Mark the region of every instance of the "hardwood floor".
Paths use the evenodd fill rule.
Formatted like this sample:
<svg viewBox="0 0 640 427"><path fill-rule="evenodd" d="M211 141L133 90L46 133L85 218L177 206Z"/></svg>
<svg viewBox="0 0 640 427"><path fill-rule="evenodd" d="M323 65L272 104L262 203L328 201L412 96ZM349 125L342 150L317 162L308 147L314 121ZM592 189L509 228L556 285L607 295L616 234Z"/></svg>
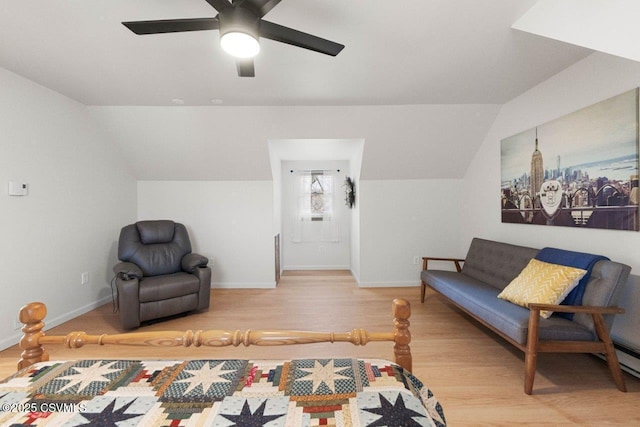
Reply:
<svg viewBox="0 0 640 427"><path fill-rule="evenodd" d="M211 306L208 312L179 318L143 327L142 330L230 329L301 329L343 332L362 326L371 331L391 331L391 300L396 297L407 298L412 304L411 326L414 372L434 393L442 404L448 424L452 426L574 425L591 426L614 425L640 425L640 380L625 373L628 393L619 392L611 379L605 362L595 356L578 354L543 354L539 356L537 373L532 397L523 393L524 355L484 328L433 293L428 292L425 304L420 304L420 288L359 288L348 272L336 271L312 272L285 272L277 289L213 289ZM75 350L47 347L52 359L91 358L253 358L350 357L393 358L392 343L372 343L362 348L345 343L277 347L183 348L162 349L154 348L92 346ZM89 333L118 333L118 319L110 303L50 330L50 334L65 334L74 330L83 330ZM0 378L14 373L20 350L15 346L0 353Z"/></svg>

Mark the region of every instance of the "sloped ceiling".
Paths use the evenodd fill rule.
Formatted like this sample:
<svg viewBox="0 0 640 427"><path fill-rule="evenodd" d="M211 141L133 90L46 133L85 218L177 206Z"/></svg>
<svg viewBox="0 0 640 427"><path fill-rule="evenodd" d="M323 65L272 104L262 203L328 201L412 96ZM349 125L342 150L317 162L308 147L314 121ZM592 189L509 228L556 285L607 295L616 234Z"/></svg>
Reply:
<svg viewBox="0 0 640 427"><path fill-rule="evenodd" d="M640 26L637 21L640 14L640 3L636 0L565 0L561 1L553 0L541 0L514 23L513 28L523 31L618 56L640 62Z"/></svg>
<svg viewBox="0 0 640 427"><path fill-rule="evenodd" d="M354 106L312 107L89 107L90 111L98 126L102 126L119 147L125 159L130 159L138 179L145 180L270 180L271 174L267 141L277 139L361 139L365 140L361 174L361 179L419 179L462 178L475 152L494 120L499 109L498 105L468 105Z"/></svg>

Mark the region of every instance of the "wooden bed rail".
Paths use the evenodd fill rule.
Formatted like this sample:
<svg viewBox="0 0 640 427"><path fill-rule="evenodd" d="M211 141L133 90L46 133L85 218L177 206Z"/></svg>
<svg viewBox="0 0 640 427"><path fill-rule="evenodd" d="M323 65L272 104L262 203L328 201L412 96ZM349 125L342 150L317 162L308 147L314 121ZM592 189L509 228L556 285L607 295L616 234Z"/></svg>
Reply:
<svg viewBox="0 0 640 427"><path fill-rule="evenodd" d="M60 336L47 336L43 330L45 325L43 321L47 312L45 304L38 302L29 303L20 309L19 318L24 325L22 329L24 334L20 342L20 347L23 351L18 366L18 370L39 362L49 360L49 356L42 345L55 344L62 344L69 348L80 348L87 344L174 347L206 346L215 347L244 345L271 346L333 342L349 342L355 345L365 345L369 342L378 341L394 341L395 362L411 372L412 366L412 357L409 345L411 340L409 328L411 311L409 302L404 299L394 299L392 303L392 312L394 320L393 332L369 332L364 329L356 329L343 333L281 330L253 330L239 331L217 330L136 332L117 334L90 335L82 331L76 331Z"/></svg>

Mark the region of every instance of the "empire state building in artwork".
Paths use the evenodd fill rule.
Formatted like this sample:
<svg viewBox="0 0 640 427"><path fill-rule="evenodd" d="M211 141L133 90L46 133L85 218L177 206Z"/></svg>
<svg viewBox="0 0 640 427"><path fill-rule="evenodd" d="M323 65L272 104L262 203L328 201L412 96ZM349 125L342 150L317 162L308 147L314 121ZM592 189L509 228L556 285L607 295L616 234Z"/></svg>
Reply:
<svg viewBox="0 0 640 427"><path fill-rule="evenodd" d="M535 149L531 158L531 163L530 194L535 203L539 208L539 200L536 196L540 189L544 181L544 177L543 160L541 152L539 151L538 144L537 127L536 130Z"/></svg>

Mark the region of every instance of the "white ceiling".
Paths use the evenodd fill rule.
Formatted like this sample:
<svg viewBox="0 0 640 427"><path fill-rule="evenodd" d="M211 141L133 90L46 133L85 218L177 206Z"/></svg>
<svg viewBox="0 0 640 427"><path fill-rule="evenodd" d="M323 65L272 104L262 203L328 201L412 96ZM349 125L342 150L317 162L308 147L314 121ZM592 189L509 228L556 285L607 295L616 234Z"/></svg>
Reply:
<svg viewBox="0 0 640 427"><path fill-rule="evenodd" d="M401 2L376 0L283 0L264 19L344 44L346 48L335 58L269 40L262 40L262 51L255 60L256 78L237 78L234 60L220 49L216 31L137 36L121 25L121 21L181 18L212 17L217 12L203 0L0 0L0 66L85 104L94 106L113 105L159 106L172 105L172 99L179 98L187 105L211 105L211 99L220 99L224 105L390 105L413 104L502 104L588 55L592 50L515 30L510 27L534 4L536 0L405 0Z"/></svg>

